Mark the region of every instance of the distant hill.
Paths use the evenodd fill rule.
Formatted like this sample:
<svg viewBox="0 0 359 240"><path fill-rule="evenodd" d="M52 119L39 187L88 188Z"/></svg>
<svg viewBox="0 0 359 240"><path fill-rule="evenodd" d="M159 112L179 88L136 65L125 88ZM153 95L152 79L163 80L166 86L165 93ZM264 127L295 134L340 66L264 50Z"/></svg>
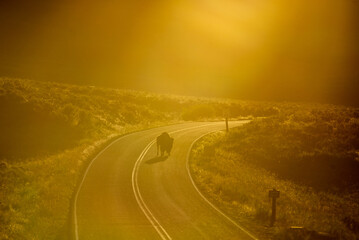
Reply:
<svg viewBox="0 0 359 240"><path fill-rule="evenodd" d="M136 91L98 88L89 86L81 86L62 84L51 82L42 82L18 79L0 78L0 158L23 158L58 152L73 146L84 140L97 136L105 135L129 125L148 125L158 122L223 118L224 109L231 109L231 117L246 116L250 115L257 116L266 116L276 113L276 109L263 103L254 103L221 99L215 99L156 94Z"/></svg>

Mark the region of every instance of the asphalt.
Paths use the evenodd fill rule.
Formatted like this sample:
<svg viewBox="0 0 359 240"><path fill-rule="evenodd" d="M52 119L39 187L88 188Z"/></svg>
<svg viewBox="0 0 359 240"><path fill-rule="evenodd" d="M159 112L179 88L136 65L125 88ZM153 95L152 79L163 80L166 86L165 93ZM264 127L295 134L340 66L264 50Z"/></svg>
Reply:
<svg viewBox="0 0 359 240"><path fill-rule="evenodd" d="M152 129L127 135L114 142L98 155L90 164L76 195L74 212L75 224L74 239L183 239L255 239L253 235L231 220L212 205L200 194L194 185L188 171L187 164L188 155L193 142L201 136L214 131L225 130L225 122L198 122L196 123L187 123ZM171 154L168 158L160 158L156 156L156 147L153 141L158 135L166 131L174 138L174 145ZM240 126L247 121L230 122L230 127Z"/></svg>

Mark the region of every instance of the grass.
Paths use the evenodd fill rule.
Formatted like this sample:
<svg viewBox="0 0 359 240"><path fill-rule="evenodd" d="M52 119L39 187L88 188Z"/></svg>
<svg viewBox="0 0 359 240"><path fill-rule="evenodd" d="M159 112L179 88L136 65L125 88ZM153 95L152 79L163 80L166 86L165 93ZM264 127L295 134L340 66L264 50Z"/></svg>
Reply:
<svg viewBox="0 0 359 240"><path fill-rule="evenodd" d="M255 120L243 126L233 130L228 134L218 133L207 136L196 143L192 151L190 166L196 183L206 196L228 214L263 239L284 239L283 235L289 226L303 226L311 230L327 232L339 239L357 239L359 235L359 180L358 176L359 166L358 160L359 144L359 109L327 105L309 105L301 104L285 108L278 114L267 118ZM274 228L269 227L271 203L267 192L274 187L282 192L278 200L277 221Z"/></svg>
<svg viewBox="0 0 359 240"><path fill-rule="evenodd" d="M223 119L223 111L228 111L230 117L246 117L250 116L259 117L277 114L280 104L219 99L188 97L141 92L128 90L106 89L89 86L82 86L18 79L0 78L0 188L0 239L67 239L68 230L67 226L72 196L79 178L90 159L110 141L123 134L151 127L185 121Z"/></svg>

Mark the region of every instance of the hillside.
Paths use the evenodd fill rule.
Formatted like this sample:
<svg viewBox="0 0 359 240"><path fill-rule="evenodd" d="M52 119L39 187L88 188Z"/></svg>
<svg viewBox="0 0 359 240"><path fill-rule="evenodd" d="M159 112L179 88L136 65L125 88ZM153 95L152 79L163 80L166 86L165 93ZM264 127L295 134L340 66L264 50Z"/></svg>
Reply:
<svg viewBox="0 0 359 240"><path fill-rule="evenodd" d="M263 239L286 239L282 235L285 229L291 226L303 226L311 230L328 232L339 239L359 239L359 198L358 194L359 186L359 109L328 105L309 105L301 104L286 108L282 108L280 113L267 118L257 119L227 134L216 134L205 137L195 145L192 154L191 169L197 184L205 194L209 198L235 219L262 234ZM270 201L268 197L268 191L274 187L282 192L278 202L278 219L275 228L268 228L270 216Z"/></svg>
<svg viewBox="0 0 359 240"><path fill-rule="evenodd" d="M247 117L261 117L277 114L281 104L240 101L155 94L128 90L105 89L89 86L80 86L16 79L0 78L0 129L1 133L0 138L0 216L0 239L44 239L67 238L68 229L66 224L68 220L71 200L77 182L89 160L110 141L119 136L129 132L172 123L184 121L222 119L225 112L230 118Z"/></svg>
<svg viewBox="0 0 359 240"><path fill-rule="evenodd" d="M144 92L126 90L104 89L88 86L80 86L15 79L1 78L0 83L1 129L0 150L0 158L23 158L60 151L84 141L89 138L108 134L114 131L118 131L126 126L140 124L144 126L157 122L222 118L224 109L235 109L230 111L232 117L243 116L266 116L277 112L276 108L264 103L212 99L153 94ZM19 152L19 144L23 146Z"/></svg>

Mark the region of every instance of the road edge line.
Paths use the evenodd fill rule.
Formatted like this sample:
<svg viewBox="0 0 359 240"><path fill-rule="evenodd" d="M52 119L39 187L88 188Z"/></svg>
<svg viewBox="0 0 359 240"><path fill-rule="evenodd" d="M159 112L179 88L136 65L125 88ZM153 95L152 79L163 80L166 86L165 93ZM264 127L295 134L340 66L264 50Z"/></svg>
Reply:
<svg viewBox="0 0 359 240"><path fill-rule="evenodd" d="M69 231L71 231L70 237L72 240L75 236L75 240L79 240L78 231L77 209L77 200L79 193L82 188L83 183L91 166L96 159L107 149L118 141L124 138L136 133L153 129L171 126L179 124L192 123L194 122L192 121L188 121L190 122L184 122L174 123L166 125L152 127L144 129L132 131L119 136L115 137L115 139L110 140L108 144L99 152L94 157L87 166L85 172L79 177L82 177L80 183L81 184L77 183L76 192L71 202L73 203L70 208L70 212L73 215L69 218L73 220L73 223L69 224L75 228L74 229Z"/></svg>
<svg viewBox="0 0 359 240"><path fill-rule="evenodd" d="M196 185L191 174L189 166L189 160L192 149L195 143L200 139L207 135L217 132L221 131L223 130L218 130L220 131L213 131L202 135L193 141L187 154L186 164L187 172L189 176L191 182L195 189L204 200L206 202L214 209L224 217L230 222L249 236L254 240L260 240L254 236L247 230L241 226L228 216L219 209L204 196L200 191Z"/></svg>
<svg viewBox="0 0 359 240"><path fill-rule="evenodd" d="M79 240L78 229L77 208L77 202L78 196L87 175L87 174L93 163L102 153L114 144L124 138L136 133L149 130L152 129L159 128L176 125L179 124L184 124L182 123L175 123L173 124L172 124L145 129L140 130L127 133L121 136L118 136L99 152L96 155L90 162L86 168L86 169L81 179L80 184L78 184L74 198L72 207L72 211L73 216L72 218L74 222L73 224L74 226L74 230L72 230L71 238L73 238L73 234L75 235L75 240ZM194 127L192 127L184 129L182 129L174 131L174 132L178 132L179 131L193 128L197 128L198 126ZM201 126L201 127L210 125L218 123L219 122L214 122L216 123L206 124ZM194 123L192 122L187 122L190 123Z"/></svg>
<svg viewBox="0 0 359 240"><path fill-rule="evenodd" d="M74 224L75 230L74 228L75 236L75 240L79 240L78 231L77 209L77 201L79 193L81 190L84 182L89 170L96 159L106 150L114 144L119 141L123 138L136 133L137 132L131 132L133 133L126 134L122 136L121 136L110 143L95 156L88 165L84 173L80 183L77 189L74 199L73 211L74 217Z"/></svg>

